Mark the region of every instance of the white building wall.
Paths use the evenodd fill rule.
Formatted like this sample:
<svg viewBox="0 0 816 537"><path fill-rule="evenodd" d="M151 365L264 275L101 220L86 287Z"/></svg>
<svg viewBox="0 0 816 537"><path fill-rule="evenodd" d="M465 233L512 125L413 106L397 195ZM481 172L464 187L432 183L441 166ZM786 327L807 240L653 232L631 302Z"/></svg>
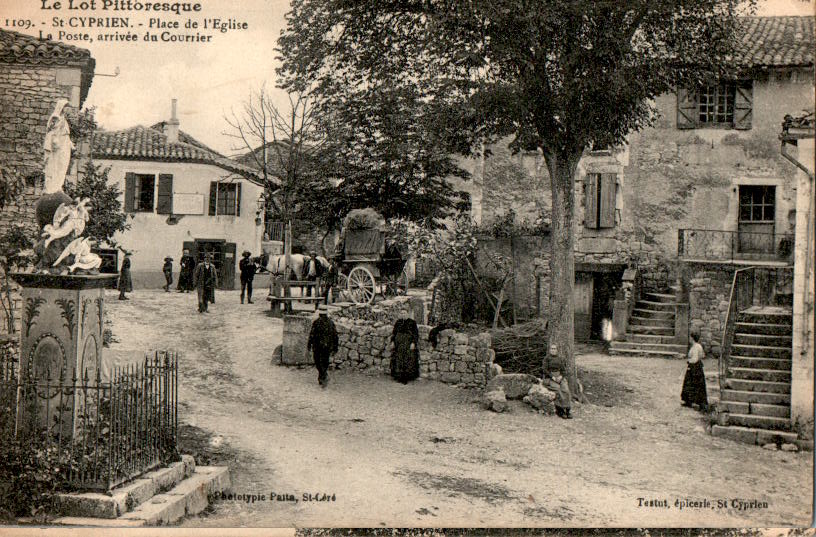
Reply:
<svg viewBox="0 0 816 537"><path fill-rule="evenodd" d="M114 237L123 248L133 251L131 271L135 288L158 288L164 285L162 267L164 258L170 255L174 260L174 282L178 277L178 263L182 253L183 243L200 239L220 239L236 244L236 257L230 261L235 265L235 286L239 287L237 263L243 250L248 250L254 255L261 254L262 225L256 224L258 200L263 191L262 187L224 169L206 164L97 159L95 163L110 167L109 180L118 183L122 193L122 202L124 207L125 174L130 172L140 174L172 174L174 198L178 194L198 194L203 197L201 214L175 215L176 224L166 215L144 212L130 213L128 219L131 229ZM208 216L210 181L228 181L241 182L240 216ZM159 199L157 190L153 199ZM178 208L174 202L174 211Z"/></svg>

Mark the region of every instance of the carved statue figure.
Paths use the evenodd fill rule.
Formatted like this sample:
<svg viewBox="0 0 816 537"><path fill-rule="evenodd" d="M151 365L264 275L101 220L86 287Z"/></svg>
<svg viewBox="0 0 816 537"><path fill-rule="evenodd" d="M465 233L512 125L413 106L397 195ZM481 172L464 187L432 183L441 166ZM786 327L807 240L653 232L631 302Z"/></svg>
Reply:
<svg viewBox="0 0 816 537"><path fill-rule="evenodd" d="M59 99L56 104L54 111L49 119L44 143L45 159L44 176L45 174L44 194L51 194L62 191L63 186L70 162L71 154L74 145L70 138L70 129L63 110L70 103L65 99Z"/></svg>
<svg viewBox="0 0 816 537"><path fill-rule="evenodd" d="M44 245L45 249L54 240L64 237L74 232L76 237L84 233L85 225L89 217L89 214L86 206L89 201L87 198L80 201L78 197L75 203L67 204L65 203L61 204L54 213L53 224L44 225L42 237L46 238Z"/></svg>
<svg viewBox="0 0 816 537"><path fill-rule="evenodd" d="M74 262L69 267L69 272L73 273L78 268L85 270L98 269L102 261L98 255L92 253L90 239L86 238L76 238L67 246L52 266L56 267L69 255L74 255Z"/></svg>

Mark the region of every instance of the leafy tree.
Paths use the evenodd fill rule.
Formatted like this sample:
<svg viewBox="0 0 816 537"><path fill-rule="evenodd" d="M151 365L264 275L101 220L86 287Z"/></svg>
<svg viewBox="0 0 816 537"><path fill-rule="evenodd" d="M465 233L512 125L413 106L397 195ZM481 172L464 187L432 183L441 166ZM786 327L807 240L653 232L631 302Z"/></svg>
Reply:
<svg viewBox="0 0 816 537"><path fill-rule="evenodd" d="M400 1L294 0L279 46L283 64L280 73L284 87L310 83L325 97L349 94L344 88L413 88L420 102L435 110L435 126L463 148L478 148L480 143L513 134L512 149L541 149L552 181L552 240L549 338L554 361L560 361L573 387L577 387L573 345L574 223L574 178L581 155L588 147L622 144L628 134L651 124L658 114L652 99L680 85L692 87L711 75L731 75L728 62L737 42L738 16L753 3L740 0L466 0L404 0ZM352 98L345 105L356 108L366 105Z"/></svg>
<svg viewBox="0 0 816 537"><path fill-rule="evenodd" d="M116 183L109 182L108 177L111 167L103 167L87 160L77 183L66 182L64 186L65 193L72 198L90 198L89 208L90 218L86 225L84 235L99 243L115 247L114 233L123 232L131 228L119 200L123 193Z"/></svg>
<svg viewBox="0 0 816 537"><path fill-rule="evenodd" d="M19 225L14 224L0 237L0 268L2 280L0 284L0 307L3 311L6 321L6 331L10 334L15 333L15 314L13 304L15 294L15 286L10 276L11 272L29 267L32 263L33 254L31 250L34 244L27 231Z"/></svg>

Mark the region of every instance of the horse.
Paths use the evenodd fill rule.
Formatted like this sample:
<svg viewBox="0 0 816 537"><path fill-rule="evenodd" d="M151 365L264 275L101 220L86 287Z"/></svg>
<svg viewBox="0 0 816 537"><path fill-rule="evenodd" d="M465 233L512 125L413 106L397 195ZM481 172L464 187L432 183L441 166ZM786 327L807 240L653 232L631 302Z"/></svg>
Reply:
<svg viewBox="0 0 816 537"><path fill-rule="evenodd" d="M302 254L291 254L290 259L291 279L301 281L310 280L310 275L305 269L310 257ZM284 277L285 254L270 256L267 269L274 277ZM316 256L317 261L322 266L324 274L329 269L330 263L324 256ZM315 276L313 272L314 269L310 266L310 270L311 276ZM304 288L301 286L301 295L304 295Z"/></svg>

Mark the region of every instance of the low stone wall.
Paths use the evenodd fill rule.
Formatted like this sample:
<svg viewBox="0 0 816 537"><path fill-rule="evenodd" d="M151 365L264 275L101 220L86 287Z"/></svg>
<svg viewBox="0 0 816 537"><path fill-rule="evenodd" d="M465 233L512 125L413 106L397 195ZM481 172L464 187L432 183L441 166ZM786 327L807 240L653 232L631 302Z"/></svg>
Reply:
<svg viewBox="0 0 816 537"><path fill-rule="evenodd" d="M719 357L721 352L721 344L727 316L731 289L733 281L734 267L714 264L691 264L689 268L691 278L689 282L689 330L700 334L700 342L704 350L709 357Z"/></svg>
<svg viewBox="0 0 816 537"><path fill-rule="evenodd" d="M393 325L405 312L419 324L423 324L427 321L426 316L426 298L422 296L402 296L379 302L372 305L356 304L349 302L337 302L332 305L332 318L343 318L353 320L360 320Z"/></svg>

